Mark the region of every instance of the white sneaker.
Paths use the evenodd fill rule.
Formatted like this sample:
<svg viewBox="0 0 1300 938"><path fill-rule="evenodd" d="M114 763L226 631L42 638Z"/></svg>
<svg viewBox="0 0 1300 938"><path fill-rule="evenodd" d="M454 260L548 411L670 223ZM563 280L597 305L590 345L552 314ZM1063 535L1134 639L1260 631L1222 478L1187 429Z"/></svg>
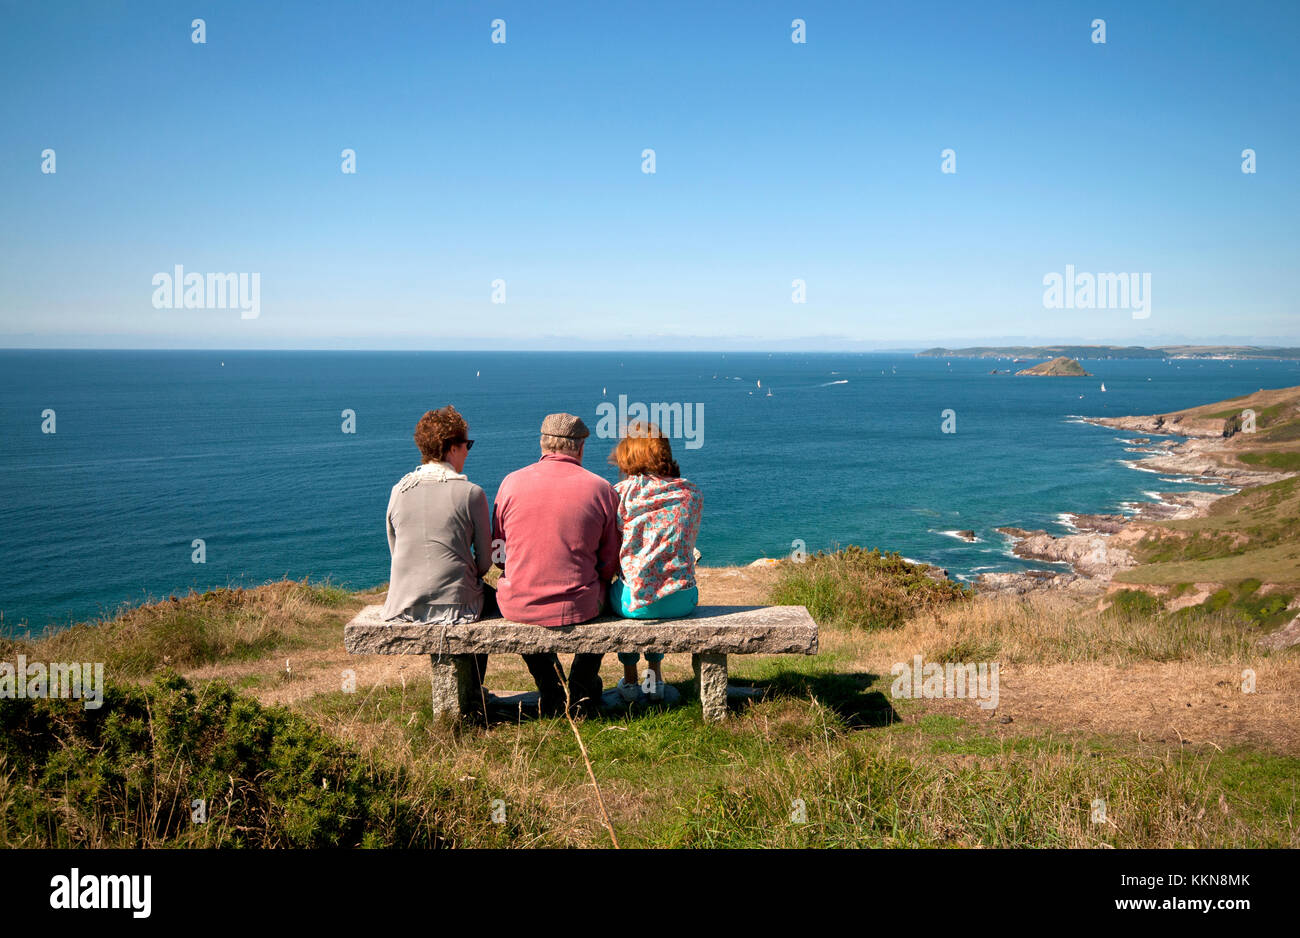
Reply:
<svg viewBox="0 0 1300 938"><path fill-rule="evenodd" d="M620 678L616 688L624 701L629 702L633 702L639 698L642 694L640 686L634 683L629 683L624 679Z"/></svg>
<svg viewBox="0 0 1300 938"><path fill-rule="evenodd" d="M646 694L647 699L653 702L661 702L663 698L665 683L657 677L653 677L653 672L651 672L654 691Z"/></svg>

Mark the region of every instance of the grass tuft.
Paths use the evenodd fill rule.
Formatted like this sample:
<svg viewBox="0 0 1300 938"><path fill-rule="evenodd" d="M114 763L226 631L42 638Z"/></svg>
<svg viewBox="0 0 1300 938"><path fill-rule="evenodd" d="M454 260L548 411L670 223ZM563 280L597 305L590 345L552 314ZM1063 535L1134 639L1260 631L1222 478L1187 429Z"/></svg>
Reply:
<svg viewBox="0 0 1300 938"><path fill-rule="evenodd" d="M805 606L820 627L834 629L879 629L896 627L918 612L969 600L973 594L965 585L928 575L931 566L908 562L898 554L850 546L834 553L819 552L800 563L785 563L769 597L773 604Z"/></svg>

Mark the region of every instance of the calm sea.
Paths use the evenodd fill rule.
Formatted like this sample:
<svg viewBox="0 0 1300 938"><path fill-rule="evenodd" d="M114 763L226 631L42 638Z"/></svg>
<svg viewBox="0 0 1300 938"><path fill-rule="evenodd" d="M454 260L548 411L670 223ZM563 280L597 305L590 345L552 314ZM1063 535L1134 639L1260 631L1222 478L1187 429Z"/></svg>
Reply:
<svg viewBox="0 0 1300 938"><path fill-rule="evenodd" d="M987 373L1009 361L923 359L901 354L53 351L0 350L0 629L63 624L113 612L120 605L218 585L251 585L282 576L324 578L351 587L375 586L389 574L384 515L390 486L420 461L411 433L423 411L451 402L466 415L476 442L466 472L492 496L504 474L537 458L538 425L548 411L578 412L595 430L602 401L703 404L702 446L673 445L684 474L702 487L705 503L699 546L709 566L789 554L796 539L812 550L850 544L878 546L942 566L962 577L1029 566L1010 556L995 527L1012 524L1064 532L1060 513L1104 511L1188 486L1127 468L1122 434L1072 421L1072 415L1124 415L1170 410L1300 382L1297 362L1087 361L1096 379L1029 379ZM591 439L585 465L615 481L606 459L613 440ZM956 433L941 433L944 409L955 411ZM980 540L969 544L945 532L972 528ZM193 563L195 539L205 542L206 563ZM355 412L355 433L343 433L344 411Z"/></svg>

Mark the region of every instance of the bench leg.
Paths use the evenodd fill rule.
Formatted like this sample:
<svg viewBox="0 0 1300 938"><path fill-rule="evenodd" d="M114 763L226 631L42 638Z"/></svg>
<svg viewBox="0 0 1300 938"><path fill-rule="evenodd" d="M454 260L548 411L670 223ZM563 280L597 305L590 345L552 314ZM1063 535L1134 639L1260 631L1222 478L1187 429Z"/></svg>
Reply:
<svg viewBox="0 0 1300 938"><path fill-rule="evenodd" d="M431 655L433 675L432 686L432 707L435 718L457 720L470 709L467 697L471 684L472 657L465 655Z"/></svg>
<svg viewBox="0 0 1300 938"><path fill-rule="evenodd" d="M693 654L692 660L705 722L719 722L725 719L728 712L727 699L728 674L727 665L727 656L723 654Z"/></svg>

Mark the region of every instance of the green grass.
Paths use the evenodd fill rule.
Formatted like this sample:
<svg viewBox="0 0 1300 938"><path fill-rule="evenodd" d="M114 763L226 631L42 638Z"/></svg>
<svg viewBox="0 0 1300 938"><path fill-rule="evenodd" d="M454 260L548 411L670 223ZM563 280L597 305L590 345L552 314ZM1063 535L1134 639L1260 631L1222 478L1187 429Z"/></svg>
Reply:
<svg viewBox="0 0 1300 938"><path fill-rule="evenodd" d="M1261 466L1282 471L1295 472L1300 471L1300 453L1269 451L1262 452L1248 452L1240 454L1238 458L1244 463L1254 466Z"/></svg>
<svg viewBox="0 0 1300 938"><path fill-rule="evenodd" d="M1271 583L1300 585L1300 495L1300 475L1242 491L1214 502L1203 517L1161 522L1153 527L1158 531L1137 544L1134 552L1143 565L1118 573L1115 580L1128 583L1169 584L1196 582L1235 582L1252 576Z"/></svg>
<svg viewBox="0 0 1300 938"><path fill-rule="evenodd" d="M747 756L745 773L703 784L656 833L656 841L673 846L715 847L1054 846L1280 846L1294 844L1295 782L1280 768L1265 781L1223 770L1212 780L1217 759L1211 754L1149 753L1051 736L1021 736L1005 741L951 717L925 717L918 723L846 738L832 725L811 742ZM1250 827L1218 809L1220 794L1228 804L1250 803ZM1094 798L1106 799L1109 824L1092 824L1091 809ZM802 800L807 822L795 823L796 799ZM1261 764L1274 765L1276 761L1257 756Z"/></svg>
<svg viewBox="0 0 1300 938"><path fill-rule="evenodd" d="M1295 595L1295 591L1271 589L1261 593L1262 582L1256 578L1248 578L1216 590L1200 603L1166 614L1163 599L1140 590L1121 590L1111 595L1113 611L1148 621L1140 623L1147 627L1132 630L1135 638L1145 641L1173 630L1184 632L1187 646L1207 649L1221 645L1224 638L1228 640L1227 652L1245 640L1246 646L1237 651L1247 651L1253 639L1249 631L1262 629L1268 631L1285 624L1295 617L1295 611L1287 609ZM1164 660L1153 648L1147 647L1138 656L1143 659ZM1168 599L1186 592L1172 591Z"/></svg>
<svg viewBox="0 0 1300 938"><path fill-rule="evenodd" d="M1118 612L1131 616L1147 616L1154 615L1162 609L1162 603L1158 598L1144 591L1123 589L1117 592L1111 596L1112 607Z"/></svg>
<svg viewBox="0 0 1300 938"><path fill-rule="evenodd" d="M1225 793L1229 809L1247 824L1270 824L1286 818L1293 827L1299 820L1296 810L1300 804L1300 759L1261 752L1241 747L1230 747L1208 763L1207 782Z"/></svg>
<svg viewBox="0 0 1300 938"><path fill-rule="evenodd" d="M1236 613L1244 620L1253 626L1270 630L1285 624L1295 617L1296 613L1287 609L1295 594L1293 591L1271 591L1261 594L1259 590L1262 584L1258 579L1251 578L1216 591L1198 606L1180 610L1183 615L1190 615L1196 611L1215 612L1226 609Z"/></svg>
<svg viewBox="0 0 1300 938"><path fill-rule="evenodd" d="M1256 765L1273 767L1268 775L1235 773L1210 751L1149 751L1122 742L1030 733L1000 739L988 726L942 715L924 715L917 722L889 722L864 731L847 715L859 711L864 693L887 693L889 677L872 676L863 684L819 684L812 673L807 684L790 675L769 700L736 713L726 725L703 724L697 705L580 724L583 738L623 847L713 847L717 848L934 846L1294 846L1295 779L1272 757L1256 754ZM590 803L573 817L573 805L591 790L568 727L561 721L535 721L469 734L451 743L430 738L419 724L406 730L417 758L454 761L458 770L481 781L483 802L499 796L511 811L544 811L542 843L609 844ZM1093 799L1106 798L1110 824L1091 823ZM556 795L556 804L539 808L531 792L537 786ZM1220 795L1230 804L1251 804L1251 813L1221 813ZM806 821L790 819L802 800ZM400 721L403 714L396 708L382 719ZM905 713L916 713L912 702L900 702Z"/></svg>

